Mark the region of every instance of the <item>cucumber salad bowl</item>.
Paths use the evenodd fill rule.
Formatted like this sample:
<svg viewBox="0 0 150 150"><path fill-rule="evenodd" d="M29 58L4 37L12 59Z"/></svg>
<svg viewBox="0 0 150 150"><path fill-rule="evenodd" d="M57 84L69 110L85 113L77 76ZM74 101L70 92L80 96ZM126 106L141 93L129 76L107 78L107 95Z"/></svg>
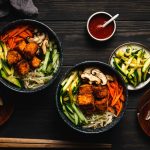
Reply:
<svg viewBox="0 0 150 150"><path fill-rule="evenodd" d="M139 43L134 42L131 42L123 44L116 48L110 57L109 62L109 64L117 70L123 78L127 85L128 90L136 90L140 89L144 87L150 83L150 52L148 48L143 45Z"/></svg>
<svg viewBox="0 0 150 150"><path fill-rule="evenodd" d="M7 87L15 91L27 93L34 92L41 90L52 84L56 77L57 77L60 70L60 66L62 65L62 51L61 44L57 36L53 30L46 25L38 21L27 19L22 19L10 23L6 26L0 31L0 82Z"/></svg>

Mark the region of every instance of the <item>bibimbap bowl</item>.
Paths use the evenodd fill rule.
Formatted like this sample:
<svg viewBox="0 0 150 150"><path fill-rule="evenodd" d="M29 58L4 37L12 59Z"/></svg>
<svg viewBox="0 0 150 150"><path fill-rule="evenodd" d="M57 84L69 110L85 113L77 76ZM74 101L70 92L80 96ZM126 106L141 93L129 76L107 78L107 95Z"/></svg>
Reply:
<svg viewBox="0 0 150 150"><path fill-rule="evenodd" d="M29 93L38 91L43 89L52 84L56 77L57 77L60 70L60 66L62 65L62 49L60 41L58 37L54 31L45 24L35 20L27 19L23 19L14 21L3 27L0 33L0 82L5 86L13 90L18 92Z"/></svg>
<svg viewBox="0 0 150 150"><path fill-rule="evenodd" d="M107 131L119 123L119 122L123 116L127 106L128 93L125 82L117 71L107 64L97 61L85 61L74 66L65 74L63 78L58 85L56 95L56 105L61 118L62 118L67 125L76 130L83 133L101 133Z"/></svg>

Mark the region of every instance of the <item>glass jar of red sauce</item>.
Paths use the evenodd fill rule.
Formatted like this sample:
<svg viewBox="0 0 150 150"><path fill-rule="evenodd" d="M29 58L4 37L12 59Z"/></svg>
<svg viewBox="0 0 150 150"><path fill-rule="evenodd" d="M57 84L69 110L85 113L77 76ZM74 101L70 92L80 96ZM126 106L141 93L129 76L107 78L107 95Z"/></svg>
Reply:
<svg viewBox="0 0 150 150"><path fill-rule="evenodd" d="M87 22L87 30L90 36L94 39L100 41L105 41L111 38L114 34L116 30L116 24L115 20L113 21L105 27L103 28L104 27L100 27L112 17L111 15L105 12L97 12L93 14L89 17L89 18Z"/></svg>

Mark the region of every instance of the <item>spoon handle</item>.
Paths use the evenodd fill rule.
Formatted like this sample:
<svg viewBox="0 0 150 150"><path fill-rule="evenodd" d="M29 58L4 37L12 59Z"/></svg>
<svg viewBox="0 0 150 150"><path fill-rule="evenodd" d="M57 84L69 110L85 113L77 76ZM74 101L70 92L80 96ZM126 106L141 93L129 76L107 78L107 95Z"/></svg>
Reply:
<svg viewBox="0 0 150 150"><path fill-rule="evenodd" d="M104 29L104 27L105 27L114 20L120 15L118 14L116 14L116 15L112 17L112 18L102 25Z"/></svg>

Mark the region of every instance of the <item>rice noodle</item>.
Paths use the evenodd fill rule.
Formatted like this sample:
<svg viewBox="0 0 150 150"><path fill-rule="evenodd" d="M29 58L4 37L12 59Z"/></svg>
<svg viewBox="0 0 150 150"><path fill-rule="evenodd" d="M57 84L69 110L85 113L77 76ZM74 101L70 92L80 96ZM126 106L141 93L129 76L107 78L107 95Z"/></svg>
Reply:
<svg viewBox="0 0 150 150"><path fill-rule="evenodd" d="M91 116L89 116L86 118L88 122L88 124L83 126L83 128L95 128L93 129L104 127L111 123L112 122L114 117L116 117L113 113L106 111L106 112L99 114L94 114Z"/></svg>
<svg viewBox="0 0 150 150"><path fill-rule="evenodd" d="M41 72L37 72L36 69L34 72L30 72L24 77L23 78L25 88L32 89L38 88L38 87L42 86L51 79L52 79L53 76L52 75L46 76Z"/></svg>

